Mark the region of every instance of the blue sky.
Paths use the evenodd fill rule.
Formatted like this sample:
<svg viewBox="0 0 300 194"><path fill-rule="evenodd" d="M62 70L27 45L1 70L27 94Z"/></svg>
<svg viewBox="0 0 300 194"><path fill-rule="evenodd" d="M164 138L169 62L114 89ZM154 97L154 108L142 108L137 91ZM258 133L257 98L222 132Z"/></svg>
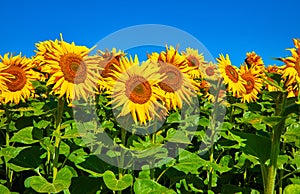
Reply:
<svg viewBox="0 0 300 194"><path fill-rule="evenodd" d="M1 2L0 54L2 55L7 52L17 53L21 52L27 56L34 55L34 43L40 41L59 38L59 33L63 33L64 39L69 42L73 41L77 44L91 47L105 37L114 32L127 27L144 24L159 24L171 26L182 30L190 34L202 42L214 57L218 57L219 53L229 54L233 64L238 65L243 62L246 52L255 51L262 56L266 64L280 63L271 59L275 57L283 57L289 54L285 49L293 46L292 38L300 37L299 0L272 1L254 0L250 1L234 0L205 1L199 0L172 1L168 0L136 1L131 0L123 1L96 0L92 1L68 0L37 1L21 0L7 0Z"/></svg>

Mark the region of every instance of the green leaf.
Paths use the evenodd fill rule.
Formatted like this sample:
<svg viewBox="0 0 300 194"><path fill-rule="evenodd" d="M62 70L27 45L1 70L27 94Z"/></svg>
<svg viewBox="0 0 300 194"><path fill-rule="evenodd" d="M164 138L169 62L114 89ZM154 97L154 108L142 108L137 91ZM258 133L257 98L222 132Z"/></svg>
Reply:
<svg viewBox="0 0 300 194"><path fill-rule="evenodd" d="M34 169L38 167L38 166L42 164L42 160L40 156L43 154L44 154L45 151L38 146L34 146L30 147L27 147L18 153L18 155L13 158L9 160L8 166L12 168L13 170L17 171L21 171L30 169Z"/></svg>
<svg viewBox="0 0 300 194"><path fill-rule="evenodd" d="M133 178L131 174L126 174L119 179L120 180L116 179L115 174L111 171L107 170L103 175L103 179L105 184L110 190L115 191L119 191L123 190L132 185L133 181Z"/></svg>
<svg viewBox="0 0 300 194"><path fill-rule="evenodd" d="M3 194L11 194L11 193L8 188L3 185L0 184L0 193Z"/></svg>
<svg viewBox="0 0 300 194"><path fill-rule="evenodd" d="M175 112L171 114L170 114L167 119L167 123L177 123L181 121L181 114L180 116L179 112Z"/></svg>
<svg viewBox="0 0 300 194"><path fill-rule="evenodd" d="M231 129L231 133L235 136L237 136L236 139L241 145L242 146L241 148L245 153L256 157L260 160L261 164L263 164L269 159L270 155L271 143L270 139L267 138L263 136L261 136L254 134L240 132L232 131Z"/></svg>
<svg viewBox="0 0 300 194"><path fill-rule="evenodd" d="M85 171L89 173L94 176L99 177L101 177L105 171L109 166L96 156L94 155L89 155L89 156L85 158L85 161L80 163L76 164L76 167Z"/></svg>
<svg viewBox="0 0 300 194"><path fill-rule="evenodd" d="M262 117L261 119L261 115L250 112L245 112L243 115L243 117L238 119L237 117L237 121L242 123L257 124L261 123Z"/></svg>
<svg viewBox="0 0 300 194"><path fill-rule="evenodd" d="M209 119L205 118L207 117L203 117L198 120L200 121L198 121L200 126L207 127L208 126L210 122Z"/></svg>
<svg viewBox="0 0 300 194"><path fill-rule="evenodd" d="M281 119L285 119L283 117L277 116L266 116L262 117L262 122L271 127L274 128L283 120Z"/></svg>
<svg viewBox="0 0 300 194"><path fill-rule="evenodd" d="M288 143L295 142L295 144L298 148L298 145L300 145L300 125L297 123L295 123L288 126L286 131L282 137L283 137L284 141Z"/></svg>
<svg viewBox="0 0 300 194"><path fill-rule="evenodd" d="M52 123L50 121L42 120L41 120L37 122L34 121L34 127L38 128L39 129L44 129L50 125Z"/></svg>
<svg viewBox="0 0 300 194"><path fill-rule="evenodd" d="M300 185L296 184L291 184L287 186L286 186L283 192L283 194L299 194L300 189Z"/></svg>
<svg viewBox="0 0 300 194"><path fill-rule="evenodd" d="M247 104L243 103L235 103L231 105L234 106L244 110L248 110L248 108Z"/></svg>
<svg viewBox="0 0 300 194"><path fill-rule="evenodd" d="M27 144L32 144L38 142L39 142L39 140L35 140L33 137L33 131L34 133L33 127L27 127L23 129L14 134L15 135L11 138L10 142L17 142Z"/></svg>
<svg viewBox="0 0 300 194"><path fill-rule="evenodd" d="M201 158L197 155L183 149L179 149L179 156L178 163L177 163L172 167L187 174L190 173L195 174L199 174L198 169L203 166L206 165L206 161Z"/></svg>
<svg viewBox="0 0 300 194"><path fill-rule="evenodd" d="M279 155L277 160L277 164L278 168L279 169L283 170L284 168L284 164L286 164L288 162L289 158L289 156L287 155Z"/></svg>
<svg viewBox="0 0 300 194"><path fill-rule="evenodd" d="M137 178L134 184L134 191L135 193L154 194L158 194L156 193L163 194L176 194L176 192L163 186L156 182L152 180L146 179L141 179Z"/></svg>
<svg viewBox="0 0 300 194"><path fill-rule="evenodd" d="M27 181L34 190L40 193L56 193L60 192L65 189L67 189L71 186L72 172L66 167L62 169L57 173L57 176L53 183L49 183L46 179L40 176L35 176L29 177Z"/></svg>
<svg viewBox="0 0 300 194"><path fill-rule="evenodd" d="M187 134L180 130L177 130L172 128L167 131L167 137L164 139L167 140L169 142L179 143L184 144L191 144L191 140L189 138Z"/></svg>

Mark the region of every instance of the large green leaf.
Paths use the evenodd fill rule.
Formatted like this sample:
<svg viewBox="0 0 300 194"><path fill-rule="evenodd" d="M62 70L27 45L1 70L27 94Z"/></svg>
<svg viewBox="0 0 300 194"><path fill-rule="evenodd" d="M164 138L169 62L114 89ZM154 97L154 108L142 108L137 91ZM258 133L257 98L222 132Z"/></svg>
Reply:
<svg viewBox="0 0 300 194"><path fill-rule="evenodd" d="M11 194L11 193L8 188L3 185L0 184L0 193L3 194Z"/></svg>
<svg viewBox="0 0 300 194"><path fill-rule="evenodd" d="M27 144L31 144L35 143L40 141L36 139L34 139L34 137L36 135L32 134L37 131L32 129L34 128L31 126L32 127L28 127L24 128L16 133L14 135L11 139L10 142L17 142Z"/></svg>
<svg viewBox="0 0 300 194"><path fill-rule="evenodd" d="M111 171L107 170L103 175L103 179L105 184L110 190L114 191L118 191L123 190L132 185L133 181L133 178L131 174L126 174L119 179L116 178L115 174Z"/></svg>
<svg viewBox="0 0 300 194"><path fill-rule="evenodd" d="M33 176L28 178L27 182L29 182L29 185L36 191L40 193L56 193L60 192L65 189L67 189L69 188L71 184L72 174L71 170L68 168L66 167L58 171L56 179L53 182L53 183L48 182L46 179L40 176Z"/></svg>
<svg viewBox="0 0 300 194"><path fill-rule="evenodd" d="M286 132L283 134L283 138L286 143L289 143L294 142L296 146L300 148L300 125L298 123L294 123L288 126Z"/></svg>
<svg viewBox="0 0 300 194"><path fill-rule="evenodd" d="M30 146L32 147L27 147L19 152L15 157L9 160L8 166L14 170L17 171L21 171L30 169L34 169L38 167L38 166L42 164L42 161L41 156L45 151L38 146Z"/></svg>
<svg viewBox="0 0 300 194"><path fill-rule="evenodd" d="M80 163L76 164L76 167L85 171L89 173L94 176L99 177L101 177L105 171L109 166L109 165L104 162L104 161L100 159L95 155L90 155L84 159L86 160Z"/></svg>
<svg viewBox="0 0 300 194"><path fill-rule="evenodd" d="M172 167L187 174L190 173L195 174L199 174L198 169L203 166L206 165L206 161L201 158L196 154L195 154L183 149L179 149L179 153L178 163L177 163Z"/></svg>
<svg viewBox="0 0 300 194"><path fill-rule="evenodd" d="M134 184L134 191L135 193L148 194L158 194L156 193L163 194L175 194L176 192L163 186L156 182L152 180L146 179L141 179L137 178Z"/></svg>
<svg viewBox="0 0 300 194"><path fill-rule="evenodd" d="M286 186L283 192L283 194L299 194L300 189L300 185L296 184L291 184L287 186Z"/></svg>
<svg viewBox="0 0 300 194"><path fill-rule="evenodd" d="M270 139L263 136L261 136L254 134L232 131L231 129L231 132L236 140L237 141L241 144L241 149L247 154L254 156L258 158L261 164L263 164L269 159L270 155L271 143Z"/></svg>

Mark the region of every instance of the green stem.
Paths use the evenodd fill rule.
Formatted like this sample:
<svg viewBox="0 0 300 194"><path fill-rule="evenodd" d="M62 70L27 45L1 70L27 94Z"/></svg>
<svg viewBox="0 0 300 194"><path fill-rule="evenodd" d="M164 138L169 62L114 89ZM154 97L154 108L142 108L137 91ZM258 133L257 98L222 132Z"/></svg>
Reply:
<svg viewBox="0 0 300 194"><path fill-rule="evenodd" d="M280 170L279 177L279 182L278 180L279 188L279 194L282 194L283 193L283 189L282 180L284 179L282 179L284 172L283 170ZM282 150L284 153L285 151L285 147L286 147L285 143L283 143Z"/></svg>
<svg viewBox="0 0 300 194"><path fill-rule="evenodd" d="M120 158L118 172L119 170L119 181L124 175L124 168L123 170L124 164L124 159L125 155L124 150L125 152L124 148L121 148ZM123 128L121 128L121 142L125 148L126 145L126 130ZM118 190L118 194L121 194L122 193L121 189L119 192Z"/></svg>
<svg viewBox="0 0 300 194"><path fill-rule="evenodd" d="M64 106L64 100L63 98L59 98L58 100L57 109L56 125L56 129L54 132L55 139L54 146L54 150L53 167L53 181L55 180L57 175L58 169L59 151L60 142L61 142L60 134L62 118Z"/></svg>
<svg viewBox="0 0 300 194"><path fill-rule="evenodd" d="M275 134L273 134L271 138L271 150L270 159L270 163L268 167L267 174L267 178L266 182L267 182L265 189L265 194L272 194L274 193L275 185L276 174L277 166L277 160L279 153L279 143L276 138Z"/></svg>
<svg viewBox="0 0 300 194"><path fill-rule="evenodd" d="M265 164L261 164L261 168L263 180L263 187L266 188L267 180L266 181L267 175L267 166Z"/></svg>
<svg viewBox="0 0 300 194"><path fill-rule="evenodd" d="M5 114L7 118L6 126L5 137L6 147L9 147L10 145L10 140L9 129L9 125L12 119L11 114L9 110L9 108L7 104L5 107ZM8 161L5 160L6 169L7 181L7 186L10 190L12 186L13 172L7 165Z"/></svg>
<svg viewBox="0 0 300 194"><path fill-rule="evenodd" d="M153 133L151 135L151 142L153 145L154 147L156 143L156 131L157 127L155 122L153 125ZM151 159L150 164L150 178L153 180L155 180L155 169L153 163L154 163Z"/></svg>
<svg viewBox="0 0 300 194"><path fill-rule="evenodd" d="M209 168L208 177L208 190L211 190L212 188L212 184L213 170L215 170L211 167ZM210 162L213 163L214 161L214 155L213 150L214 152L213 146L211 146L210 150L209 159L210 157Z"/></svg>
<svg viewBox="0 0 300 194"><path fill-rule="evenodd" d="M275 114L276 116L280 116L282 117L278 124L274 127L273 128L271 132L271 144L270 163L268 167L267 165L267 170L266 175L264 178L264 182L266 183L265 188L265 194L273 194L275 190L275 184L277 169L277 161L280 150L280 142L281 134L284 128L285 124L285 119L286 119L285 115L283 115L285 109L286 103L286 92L282 92L278 97L276 101L276 110Z"/></svg>

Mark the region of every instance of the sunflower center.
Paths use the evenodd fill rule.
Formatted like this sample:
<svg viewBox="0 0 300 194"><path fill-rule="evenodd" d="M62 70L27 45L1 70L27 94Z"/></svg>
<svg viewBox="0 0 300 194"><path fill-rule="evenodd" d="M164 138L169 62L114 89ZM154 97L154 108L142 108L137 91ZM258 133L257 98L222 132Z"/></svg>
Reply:
<svg viewBox="0 0 300 194"><path fill-rule="evenodd" d="M10 66L9 68L4 70L3 72L8 73L12 75L12 77L7 80L9 81L6 81L6 85L7 85L9 91L14 92L22 90L25 85L27 80L25 72L23 69L17 66Z"/></svg>
<svg viewBox="0 0 300 194"><path fill-rule="evenodd" d="M207 75L209 76L213 76L215 73L214 69L215 71L214 67L210 67L212 66L208 67L207 66L206 70L205 70Z"/></svg>
<svg viewBox="0 0 300 194"><path fill-rule="evenodd" d="M246 94L248 94L252 92L254 88L255 84L255 82L253 78L249 76L248 77L246 73L244 76L241 77L246 81L246 85L245 83L244 85L246 92Z"/></svg>
<svg viewBox="0 0 300 194"><path fill-rule="evenodd" d="M166 75L166 78L162 81L158 83L161 89L167 92L174 92L180 89L182 85L183 81L183 75L181 71L176 67L172 65L166 64L165 64L161 67L160 72L161 73Z"/></svg>
<svg viewBox="0 0 300 194"><path fill-rule="evenodd" d="M226 74L229 78L229 79L235 83L237 83L239 79L239 76L237 72L232 66L228 65L225 67L225 70Z"/></svg>
<svg viewBox="0 0 300 194"><path fill-rule="evenodd" d="M112 71L116 71L117 70L115 66L114 65L114 64L118 64L118 60L115 58L109 62L107 63L109 64L105 65L104 69L101 73L101 75L103 78L112 77L111 74L114 72Z"/></svg>
<svg viewBox="0 0 300 194"><path fill-rule="evenodd" d="M128 98L133 102L137 104L144 104L150 100L152 94L152 90L150 85L148 81L143 77L139 76L134 76L136 77L132 77L128 80L127 80L125 85L126 89L125 93Z"/></svg>
<svg viewBox="0 0 300 194"><path fill-rule="evenodd" d="M199 66L199 62L197 58L194 56L190 55L189 57L188 55L189 66L194 67L198 67Z"/></svg>
<svg viewBox="0 0 300 194"><path fill-rule="evenodd" d="M86 79L87 75L87 70L86 65L81 56L78 55L74 53L67 53L61 57L59 64L64 75L65 80L66 80L69 82L77 84L83 83Z"/></svg>

